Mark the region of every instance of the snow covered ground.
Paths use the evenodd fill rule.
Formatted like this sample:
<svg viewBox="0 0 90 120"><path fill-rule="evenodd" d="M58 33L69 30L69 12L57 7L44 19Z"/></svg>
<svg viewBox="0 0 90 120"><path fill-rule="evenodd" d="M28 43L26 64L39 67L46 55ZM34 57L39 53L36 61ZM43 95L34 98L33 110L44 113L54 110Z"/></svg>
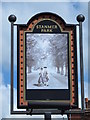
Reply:
<svg viewBox="0 0 90 120"><path fill-rule="evenodd" d="M61 75L57 73L49 73L48 75L49 77L48 86L43 86L45 85L38 86L39 73L37 72L31 72L33 73L29 73L27 76L27 89L68 89L68 77L67 77L63 75Z"/></svg>

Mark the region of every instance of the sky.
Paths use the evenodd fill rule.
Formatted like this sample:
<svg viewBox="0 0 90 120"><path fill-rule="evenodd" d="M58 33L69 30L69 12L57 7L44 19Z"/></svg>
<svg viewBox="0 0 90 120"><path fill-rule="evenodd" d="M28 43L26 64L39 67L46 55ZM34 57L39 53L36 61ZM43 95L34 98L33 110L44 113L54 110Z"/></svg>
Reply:
<svg viewBox="0 0 90 120"><path fill-rule="evenodd" d="M11 1L13 0L6 1L8 0L2 0L0 3L0 25L1 26L0 29L0 56L3 56L1 57L0 58L0 103L2 103L2 109L0 111L0 117L11 117L9 110L10 110L10 24L8 21L8 16L11 14L15 14L17 18L17 21L14 23L17 23L26 24L32 16L33 16L38 13L43 12L50 12L55 13L62 17L66 22L67 23L77 24L78 23L76 19L77 15L79 14L83 14L85 17L85 21L83 24L83 44L84 62L84 71L85 89L85 97L88 97L88 3L84 1L85 2L78 0L72 3L70 0L67 2L58 2L57 0L53 2L49 1L51 2L40 2L33 0L36 2L30 2L27 0L27 2L23 0L23 2L20 2L20 0L17 3L17 0L14 2ZM14 33L15 33L14 38L14 78L15 82L14 89L15 102L14 105L16 109L16 105L17 101L16 102L17 96L16 94L17 90L17 85L16 87L17 81L16 83L17 77L17 56L16 58L17 50L16 29L16 27ZM79 98L80 96L80 71L79 52L79 46L78 31L78 27L77 29L77 38L78 44L77 42L78 60L78 71L79 89ZM6 110L4 109L3 108L6 108ZM90 83L89 84L90 86ZM2 94L3 93L5 94Z"/></svg>

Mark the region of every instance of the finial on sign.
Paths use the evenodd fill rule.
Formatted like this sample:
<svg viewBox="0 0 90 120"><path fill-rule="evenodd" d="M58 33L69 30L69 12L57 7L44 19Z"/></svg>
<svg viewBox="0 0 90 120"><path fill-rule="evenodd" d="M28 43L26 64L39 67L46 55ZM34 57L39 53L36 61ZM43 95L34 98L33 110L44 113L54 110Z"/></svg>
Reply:
<svg viewBox="0 0 90 120"><path fill-rule="evenodd" d="M85 18L82 14L81 14L77 16L77 21L80 22L84 22Z"/></svg>
<svg viewBox="0 0 90 120"><path fill-rule="evenodd" d="M9 22L15 22L17 18L16 17L16 16L12 14L12 16L11 14L8 18Z"/></svg>

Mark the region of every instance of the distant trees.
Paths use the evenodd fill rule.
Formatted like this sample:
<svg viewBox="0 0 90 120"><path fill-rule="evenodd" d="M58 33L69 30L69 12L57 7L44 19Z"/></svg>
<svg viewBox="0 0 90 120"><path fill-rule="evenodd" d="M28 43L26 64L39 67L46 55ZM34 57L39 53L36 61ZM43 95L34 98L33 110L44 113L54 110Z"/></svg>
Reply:
<svg viewBox="0 0 90 120"><path fill-rule="evenodd" d="M29 73L32 72L32 68L35 69L39 68L45 61L52 61L52 66L55 66L57 70L57 73L60 73L62 76L65 72L66 77L68 72L67 68L68 70L67 64L68 66L67 59L67 34L56 34L49 36L51 35L47 35L43 34L45 35L33 34L27 34L27 38L26 45L27 46L26 51L28 71Z"/></svg>
<svg viewBox="0 0 90 120"><path fill-rule="evenodd" d="M28 35L27 33L27 44L26 42L27 46L27 49L26 47L27 50L26 49L27 60L28 71L29 73L33 71L31 71L32 69L33 66L35 68L38 63L38 59L40 55L39 52L40 50L38 46L38 42L36 40L34 35L30 34Z"/></svg>
<svg viewBox="0 0 90 120"><path fill-rule="evenodd" d="M56 34L58 35L53 35L55 36L51 39L50 40L51 45L50 43L50 45L53 61L54 66L57 68L57 73L60 73L62 76L64 73L64 65L65 67L65 75L67 75L67 35L65 34ZM61 67L61 71L60 69Z"/></svg>
<svg viewBox="0 0 90 120"><path fill-rule="evenodd" d="M28 72L31 72L31 69L32 67L35 63L36 62L34 58L35 57L33 53L34 53L34 48L36 44L36 42L32 37L31 35L30 38L27 34L27 44L26 42L27 46L26 50L27 49L26 51L27 59Z"/></svg>
<svg viewBox="0 0 90 120"><path fill-rule="evenodd" d="M27 34L26 46L27 46L26 50L27 62L26 61L28 69L28 73L31 73L32 72L32 68L35 70L41 67L43 63L43 61L45 61L46 60L48 55L48 51L46 51L44 46L43 43L44 45L43 41L44 37L43 39L42 34L41 36L37 34Z"/></svg>

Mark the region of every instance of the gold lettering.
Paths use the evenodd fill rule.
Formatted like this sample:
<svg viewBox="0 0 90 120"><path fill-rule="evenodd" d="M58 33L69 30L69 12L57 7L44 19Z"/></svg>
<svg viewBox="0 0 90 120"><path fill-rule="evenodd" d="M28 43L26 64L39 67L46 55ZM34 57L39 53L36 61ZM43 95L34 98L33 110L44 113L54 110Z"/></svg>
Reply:
<svg viewBox="0 0 90 120"><path fill-rule="evenodd" d="M46 24L44 27L44 28L48 28Z"/></svg>
<svg viewBox="0 0 90 120"><path fill-rule="evenodd" d="M49 32L49 29L47 29L47 32Z"/></svg>
<svg viewBox="0 0 90 120"><path fill-rule="evenodd" d="M40 29L42 33L43 32L53 32L53 30L58 28L58 26L56 25L36 25L36 29Z"/></svg>
<svg viewBox="0 0 90 120"><path fill-rule="evenodd" d="M44 32L42 28L41 31L42 32Z"/></svg>
<svg viewBox="0 0 90 120"><path fill-rule="evenodd" d="M51 25L47 25L49 26L47 27L51 29L53 27Z"/></svg>
<svg viewBox="0 0 90 120"><path fill-rule="evenodd" d="M57 29L57 25L37 25L36 28L39 29L45 29L43 28L50 29Z"/></svg>
<svg viewBox="0 0 90 120"><path fill-rule="evenodd" d="M37 30L39 28L37 24L36 26Z"/></svg>
<svg viewBox="0 0 90 120"><path fill-rule="evenodd" d="M50 29L50 32L52 32L52 29Z"/></svg>
<svg viewBox="0 0 90 120"><path fill-rule="evenodd" d="M52 32L52 29L41 29L41 32Z"/></svg>
<svg viewBox="0 0 90 120"><path fill-rule="evenodd" d="M55 29L57 29L57 25L55 25Z"/></svg>

